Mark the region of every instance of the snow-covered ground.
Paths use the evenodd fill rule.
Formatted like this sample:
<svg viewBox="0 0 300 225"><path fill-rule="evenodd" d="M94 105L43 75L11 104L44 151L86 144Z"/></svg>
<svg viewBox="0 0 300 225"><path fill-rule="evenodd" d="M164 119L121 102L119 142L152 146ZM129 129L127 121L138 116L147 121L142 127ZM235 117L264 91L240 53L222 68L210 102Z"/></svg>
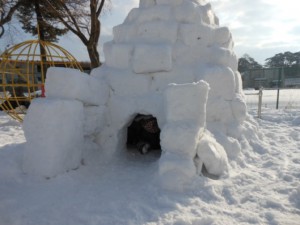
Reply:
<svg viewBox="0 0 300 225"><path fill-rule="evenodd" d="M229 175L218 180L211 179L206 177L200 177L184 192L167 191L160 187L157 172L159 156L154 153L144 156L126 151L113 161L108 164L102 162L101 155L97 155L97 150L89 147L89 151L85 153L85 161L79 169L49 179L23 174L21 166L25 140L21 125L1 112L0 117L0 225L11 225L112 225L171 224L182 225L186 224L203 225L223 224L221 225L247 224L298 225L300 220L300 110L290 109L282 109L278 110L263 108L262 120L258 120L260 143L250 142L252 146L242 143L242 152L236 161L230 161ZM251 110L250 114L256 114L256 110Z"/></svg>

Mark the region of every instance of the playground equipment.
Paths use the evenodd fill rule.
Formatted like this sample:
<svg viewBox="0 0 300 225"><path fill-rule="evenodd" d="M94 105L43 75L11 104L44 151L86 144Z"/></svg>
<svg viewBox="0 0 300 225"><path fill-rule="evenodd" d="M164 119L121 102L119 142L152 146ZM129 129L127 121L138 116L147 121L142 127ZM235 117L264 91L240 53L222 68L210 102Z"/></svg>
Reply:
<svg viewBox="0 0 300 225"><path fill-rule="evenodd" d="M53 43L40 40L28 40L10 48L0 55L0 110L4 111L9 114L13 118L21 122L22 122L27 109L29 107L31 100L37 97L45 97L44 83L45 83L47 69L50 67L61 67L72 68L82 70L81 66L73 56L67 51L61 47Z"/></svg>

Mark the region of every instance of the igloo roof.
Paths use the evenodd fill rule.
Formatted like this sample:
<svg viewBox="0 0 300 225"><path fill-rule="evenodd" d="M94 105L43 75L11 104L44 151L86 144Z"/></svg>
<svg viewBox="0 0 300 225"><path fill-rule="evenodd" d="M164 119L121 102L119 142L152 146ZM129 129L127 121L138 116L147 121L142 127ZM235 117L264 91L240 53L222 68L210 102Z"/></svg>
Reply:
<svg viewBox="0 0 300 225"><path fill-rule="evenodd" d="M132 9L123 23L113 28L113 41L109 42L104 45L104 52L107 66L119 69L128 69L137 74L142 74L174 71L183 66L194 66L207 63L229 67L233 70L237 70L237 60L235 55L232 51L233 43L229 29L225 27L219 27L219 21L213 12L210 4L204 1L188 0L141 0L139 8Z"/></svg>

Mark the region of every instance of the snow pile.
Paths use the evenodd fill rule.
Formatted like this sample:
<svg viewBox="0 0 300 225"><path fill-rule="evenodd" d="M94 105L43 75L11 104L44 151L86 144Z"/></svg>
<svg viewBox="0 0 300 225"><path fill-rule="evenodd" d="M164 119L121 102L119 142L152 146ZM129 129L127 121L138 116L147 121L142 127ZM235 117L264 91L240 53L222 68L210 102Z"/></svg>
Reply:
<svg viewBox="0 0 300 225"><path fill-rule="evenodd" d="M125 148L127 129L137 114L151 115L156 118L161 132L162 155L160 161L159 173L165 186L172 187L178 182L178 186L184 186L189 183L195 175L201 173L203 164L209 173L218 176L223 175L228 169L228 155L230 159L236 158L241 150L240 141L246 141L243 134L248 133L255 137L254 125L246 121L247 117L246 106L241 88L242 87L240 75L237 71L237 59L233 51L233 41L228 28L219 26L218 19L213 12L210 5L204 1L184 0L141 0L139 8L132 9L123 23L113 28L114 39L104 45L104 50L106 62L99 68L93 70L90 76L67 69L50 69L47 75L46 86L47 98L53 98L57 101L70 103L76 101L81 107L71 107L75 114L84 114L81 121L82 125L78 132L82 132L86 142L94 142L106 157L111 157L117 155ZM45 136L57 137L61 134L58 128L45 128ZM25 125L25 133L31 133L32 137L37 131L29 125ZM24 164L36 165L35 161L30 160L32 153L28 153ZM58 147L62 156L68 154L68 150L63 150L62 144ZM64 124L71 132L74 128L70 118L70 124ZM38 108L43 107L43 103L37 103L30 106ZM34 117L31 112L39 109L31 109L27 118ZM65 88L66 84L72 84L70 90ZM62 121L67 114L59 116ZM27 139L28 145L32 145L31 140ZM49 114L53 109L47 108ZM52 177L58 174L54 171ZM57 148L53 145L48 148Z"/></svg>
<svg viewBox="0 0 300 225"><path fill-rule="evenodd" d="M160 162L150 154L146 156L138 154L126 154L126 157L115 157L113 162L102 163L103 155L98 149L85 148L84 155L85 163L77 170L71 170L52 179L45 179L29 174L24 175L21 168L22 154L26 145L22 127L3 112L0 112L0 224L8 225L23 224L55 225L78 224L112 225L117 224L127 225L138 224L152 225L156 224L165 225L239 224L250 225L257 224L268 225L273 224L298 225L300 220L300 127L294 123L300 116L300 110L274 110L263 108L262 113L262 119L258 120L263 146L255 142L250 145L242 142L244 159L234 161L230 160L230 178L216 180L203 176L194 179L186 191L176 192L162 189L158 184L157 173ZM261 146L265 148L267 153L259 154ZM177 158L183 167L190 164L182 165L182 158ZM288 90L293 94L296 90ZM275 103L277 98L272 98ZM255 109L253 116L257 113Z"/></svg>

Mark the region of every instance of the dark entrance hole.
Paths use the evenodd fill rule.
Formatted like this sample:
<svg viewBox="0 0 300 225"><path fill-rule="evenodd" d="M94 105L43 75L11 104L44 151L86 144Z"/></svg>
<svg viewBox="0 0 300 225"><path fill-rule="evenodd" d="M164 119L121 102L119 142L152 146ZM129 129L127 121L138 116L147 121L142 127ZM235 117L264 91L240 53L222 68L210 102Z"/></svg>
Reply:
<svg viewBox="0 0 300 225"><path fill-rule="evenodd" d="M147 154L151 152L158 151L161 153L160 138L160 129L157 122L157 119L151 115L137 114L134 118L131 124L128 126L127 131L127 139L126 146L127 144L127 149L134 149L138 151L142 154Z"/></svg>

